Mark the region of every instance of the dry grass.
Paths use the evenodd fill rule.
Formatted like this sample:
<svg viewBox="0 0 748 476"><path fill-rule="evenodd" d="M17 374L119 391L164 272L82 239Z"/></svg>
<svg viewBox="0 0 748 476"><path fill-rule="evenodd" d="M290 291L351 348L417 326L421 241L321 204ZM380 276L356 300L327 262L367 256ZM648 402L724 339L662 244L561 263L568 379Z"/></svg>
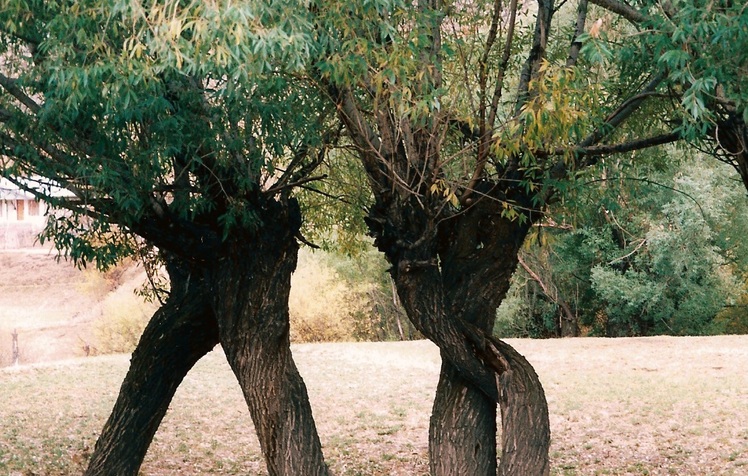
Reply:
<svg viewBox="0 0 748 476"><path fill-rule="evenodd" d="M554 475L748 475L748 337L708 337L704 338L578 339L547 341L517 340L510 341L534 364L547 390L553 434L552 457ZM294 354L306 381L328 461L336 475L427 475L427 436L428 418L439 366L438 351L428 342L308 344L294 346ZM115 398L128 363L128 356L109 356L0 370L0 475L78 474ZM143 466L143 475L265 474L259 449L241 394L219 350L202 360L181 386Z"/></svg>

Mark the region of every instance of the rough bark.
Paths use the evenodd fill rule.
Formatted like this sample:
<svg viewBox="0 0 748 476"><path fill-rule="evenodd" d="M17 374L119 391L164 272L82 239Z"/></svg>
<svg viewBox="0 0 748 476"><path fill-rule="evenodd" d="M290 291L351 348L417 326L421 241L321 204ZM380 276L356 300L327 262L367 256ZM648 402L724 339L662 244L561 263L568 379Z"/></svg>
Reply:
<svg viewBox="0 0 748 476"><path fill-rule="evenodd" d="M499 377L500 395L500 404L502 420L502 452L499 476L520 475L533 475L546 476L550 474L550 466L548 456L550 441L550 428L547 402L538 377L530 363L509 345L496 339L491 339L489 347L497 359L505 359L506 370Z"/></svg>
<svg viewBox="0 0 748 476"><path fill-rule="evenodd" d="M250 237L233 236L227 241L212 273L215 289L214 307L218 320L220 339L230 365L241 387L251 415L267 465L269 476L315 475L328 475L328 470L323 457L305 385L293 361L290 348L288 302L291 275L296 266L298 247L294 237L299 225L295 203L280 203L270 199L263 212L264 226Z"/></svg>
<svg viewBox="0 0 748 476"><path fill-rule="evenodd" d="M548 454L550 435L547 407L542 386L529 363L509 346L490 338L495 310L507 291L510 278L517 264L517 252L529 228L529 222L522 223L501 218L498 201L482 200L466 212L443 223L439 230L432 229L427 214L419 214L416 207L409 207L409 211L374 208L369 221L380 247L393 264L392 272L402 304L416 328L440 347L444 361L431 421L430 454L432 474L496 474L496 406L501 404L503 444L499 473L509 475L543 475L548 473ZM377 223L385 223L401 231L399 240L389 240L387 227L378 228Z"/></svg>
<svg viewBox="0 0 748 476"><path fill-rule="evenodd" d="M461 377L458 369L447 360L443 360L430 422L429 439L429 451L430 471L432 476L465 474L478 475L495 475L497 468L496 433L496 403Z"/></svg>
<svg viewBox="0 0 748 476"><path fill-rule="evenodd" d="M445 364L440 380L432 423L430 447L433 474L462 474L463 469L471 474L496 474L494 454L489 448L494 445L496 436L485 422L495 418L496 404L501 405L503 442L499 474L520 476L549 474L549 462L550 430L547 406L542 386L528 361L506 344L491 338L490 333L461 320L462 313L448 315L438 301L438 293L428 292L435 289L433 277L412 275L399 279L398 291L409 315L414 317L414 323L419 330L440 347ZM476 426L467 432L463 427L464 422ZM460 473L454 473L453 462L459 462ZM453 372L447 365L453 365L457 371Z"/></svg>
<svg viewBox="0 0 748 476"><path fill-rule="evenodd" d="M740 176L741 180L748 190L748 127L735 112L719 123L712 135L714 139L717 156L727 163L733 166Z"/></svg>
<svg viewBox="0 0 748 476"><path fill-rule="evenodd" d="M212 313L206 288L200 280L175 263L171 263L168 267L171 281L171 292L166 302L154 315L147 326L131 359L131 364L112 412L98 439L85 476L133 476L137 475L148 448L178 386L194 364L218 343L218 328Z"/></svg>
<svg viewBox="0 0 748 476"><path fill-rule="evenodd" d="M296 265L298 249L295 236L300 226L300 214L296 201L261 199L263 205L258 205L258 219L263 221L256 229L236 230L222 243L209 247L209 254L201 254L188 265L180 266L174 258L167 264L172 286L170 297L149 323L133 356L130 370L122 386L117 403L98 441L86 475L136 475L151 441L180 382L194 364L220 341L245 397L266 462L270 476L312 475L328 475L304 383L293 361L290 349L288 303L291 275Z"/></svg>

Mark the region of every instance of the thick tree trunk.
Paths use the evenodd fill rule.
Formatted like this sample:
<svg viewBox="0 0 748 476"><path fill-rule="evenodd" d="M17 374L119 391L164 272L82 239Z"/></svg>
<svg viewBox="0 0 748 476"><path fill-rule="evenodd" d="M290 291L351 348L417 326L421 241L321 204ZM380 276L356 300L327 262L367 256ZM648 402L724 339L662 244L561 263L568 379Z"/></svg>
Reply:
<svg viewBox="0 0 748 476"><path fill-rule="evenodd" d="M492 338L489 347L496 356L505 360L506 371L502 373L499 379L500 391L500 404L502 420L502 453L499 471L499 476L520 475L531 475L546 476L550 474L548 454L550 443L550 427L547 403L542 386L537 375L529 362L508 344Z"/></svg>
<svg viewBox="0 0 748 476"><path fill-rule="evenodd" d="M459 320L459 316L449 316L438 306L438 296L427 291L435 285L411 275L412 286L399 285L398 289L409 316L414 316L414 323L421 332L440 347L445 364L442 373L432 419L430 450L432 473L437 474L464 474L454 472L451 467L469 468L470 474L496 474L495 465L489 462L489 457L496 457L490 447L496 443L496 435L489 433L486 421L495 418L496 404L502 408L502 452L499 474L516 476L547 475L549 470L550 427L547 406L542 385L527 360L506 344L492 338L490 334ZM467 432L462 426L466 421L472 424L479 421L485 423ZM451 372L447 364L454 366L457 372Z"/></svg>
<svg viewBox="0 0 748 476"><path fill-rule="evenodd" d="M270 476L311 476L328 474L312 414L305 385L293 361L290 348L288 302L291 275L296 266L298 246L293 236L294 227L283 223L288 213L284 206L270 201L266 224L256 235L243 241L238 238L225 243L225 251L219 259L215 271L215 310L218 317L220 338L230 365L240 384L258 435Z"/></svg>
<svg viewBox="0 0 748 476"><path fill-rule="evenodd" d="M550 436L547 406L542 386L529 363L509 346L490 337L496 311L509 286L509 281L517 263L517 253L529 228L529 222L521 223L501 218L498 201L484 200L450 222L446 222L437 233L427 225L418 226L419 218L399 211L389 214L390 221L398 229L414 230L408 246L401 246L402 239L390 248L386 239L377 241L393 264L392 272L402 304L417 329L439 346L444 360L431 422L430 441L431 472L435 475L471 474L480 475L495 475L497 471L495 422L497 403L502 408L502 457L498 470L501 475L538 476L549 474L548 455ZM374 224L384 222L379 219L370 221Z"/></svg>
<svg viewBox="0 0 748 476"><path fill-rule="evenodd" d="M172 290L166 302L154 315L147 326L132 356L130 368L121 387L118 398L97 442L85 476L133 476L137 475L148 448L178 386L194 364L218 343L218 328L211 309L206 289L196 277L191 277L187 270L173 264L168 266Z"/></svg>
<svg viewBox="0 0 748 476"><path fill-rule="evenodd" d="M444 358L430 422L429 441L429 451L430 471L432 476L449 475L495 475L497 470L496 433L496 403L461 377L458 370Z"/></svg>

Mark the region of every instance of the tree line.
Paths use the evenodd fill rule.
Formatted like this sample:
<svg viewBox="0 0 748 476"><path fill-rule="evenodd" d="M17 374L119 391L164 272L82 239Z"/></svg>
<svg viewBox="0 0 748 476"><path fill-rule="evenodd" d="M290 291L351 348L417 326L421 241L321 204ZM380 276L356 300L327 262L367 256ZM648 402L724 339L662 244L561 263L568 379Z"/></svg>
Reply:
<svg viewBox="0 0 748 476"><path fill-rule="evenodd" d="M363 226L385 258L400 301L413 327L439 346L443 361L430 425L429 454L431 474L548 474L550 433L547 405L539 379L525 358L492 335L496 311L506 296L526 238L547 221L570 187L611 157L632 165L649 148L674 143L699 149L733 166L739 178L748 185L745 76L748 11L736 1L674 2L602 0L557 2L400 0L231 2L63 1L9 0L0 14L0 150L4 176L40 196L51 183L72 191L76 200L45 198L69 212L51 217L44 235L78 263L94 263L102 269L129 255L166 268L170 285L138 344L114 408L98 440L86 474L135 474L181 379L199 359L220 342L244 394L270 475L328 474L304 384L290 353L288 296L300 244L313 244L308 237ZM501 411L501 456L497 455L496 415ZM630 236L620 249L629 254ZM628 276L610 274L599 282ZM613 207L606 216L622 217Z"/></svg>
<svg viewBox="0 0 748 476"><path fill-rule="evenodd" d="M605 164L594 174L583 179L583 188L569 192L564 208L550 214L530 236L520 254L520 263L509 294L498 311L496 333L505 336L553 337L588 335L613 337L651 335L704 335L746 332L745 307L746 254L743 249L745 190L727 166L703 157L677 157L682 151L664 151L667 163L658 158L641 169L631 168L621 169L618 163Z"/></svg>

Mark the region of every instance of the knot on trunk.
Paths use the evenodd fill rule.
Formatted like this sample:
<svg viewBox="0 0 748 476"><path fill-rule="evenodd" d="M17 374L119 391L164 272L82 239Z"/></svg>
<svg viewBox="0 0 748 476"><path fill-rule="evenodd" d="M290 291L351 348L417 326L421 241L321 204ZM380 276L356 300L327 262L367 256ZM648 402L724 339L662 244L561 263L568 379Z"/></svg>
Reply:
<svg viewBox="0 0 748 476"><path fill-rule="evenodd" d="M430 259L428 260L401 260L398 266L398 271L403 274L410 273L423 269L433 267L437 267L437 263L436 259Z"/></svg>

